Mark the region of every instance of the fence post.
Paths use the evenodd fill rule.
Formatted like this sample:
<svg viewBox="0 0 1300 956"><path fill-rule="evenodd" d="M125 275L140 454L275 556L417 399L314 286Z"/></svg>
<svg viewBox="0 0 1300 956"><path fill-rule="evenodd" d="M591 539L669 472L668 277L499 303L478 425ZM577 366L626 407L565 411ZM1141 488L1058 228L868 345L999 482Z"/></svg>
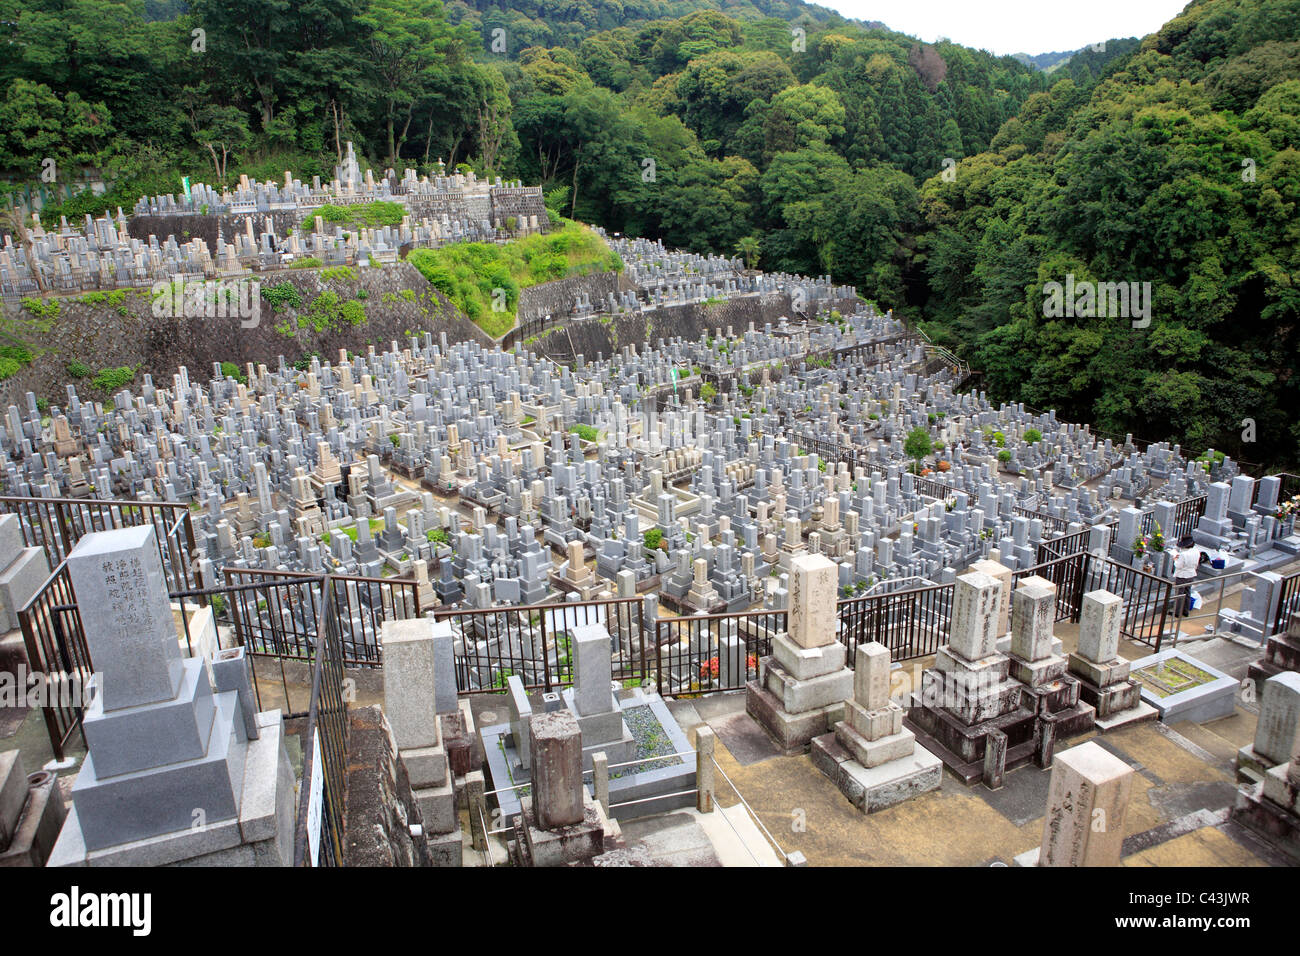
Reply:
<svg viewBox="0 0 1300 956"><path fill-rule="evenodd" d="M1163 599L1161 603L1161 611L1160 622L1156 637L1155 648L1155 653L1159 653L1162 647L1163 638L1170 604L1172 583L1160 579L1160 588L1163 593Z"/></svg>
<svg viewBox="0 0 1300 956"><path fill-rule="evenodd" d="M709 727L703 724L696 729L697 783L697 810L702 813L712 812L714 808L716 781L715 767L713 760L715 749L715 732Z"/></svg>
<svg viewBox="0 0 1300 956"><path fill-rule="evenodd" d="M1076 588L1072 607L1071 618L1071 623L1079 623L1081 616L1082 597L1086 592L1088 575L1090 570L1091 552L1083 551L1083 557L1078 576L1078 583Z"/></svg>
<svg viewBox="0 0 1300 956"><path fill-rule="evenodd" d="M487 847L487 835L485 827L486 814L485 782L482 770L478 770L466 773L465 784L470 821L471 845L477 851L485 851Z"/></svg>
<svg viewBox="0 0 1300 956"><path fill-rule="evenodd" d="M596 799L600 804L607 817L610 813L609 790L609 777L608 758L604 751L593 753L592 762L593 788Z"/></svg>
<svg viewBox="0 0 1300 956"><path fill-rule="evenodd" d="M545 692L549 693L553 691L552 680L549 662L548 644L546 622L546 613L544 610L539 612L539 622L541 633L541 646L543 662L544 675L544 688Z"/></svg>

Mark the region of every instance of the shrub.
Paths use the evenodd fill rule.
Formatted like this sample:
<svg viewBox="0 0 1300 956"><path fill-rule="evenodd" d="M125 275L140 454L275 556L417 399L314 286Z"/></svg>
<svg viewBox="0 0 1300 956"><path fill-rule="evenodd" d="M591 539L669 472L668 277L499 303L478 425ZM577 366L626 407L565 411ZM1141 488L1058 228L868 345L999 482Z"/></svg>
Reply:
<svg viewBox="0 0 1300 956"><path fill-rule="evenodd" d="M302 296L296 286L286 281L270 287L261 287L261 298L270 304L274 310L289 308L299 308L302 304Z"/></svg>
<svg viewBox="0 0 1300 956"><path fill-rule="evenodd" d="M92 373L92 369L83 363L75 360L67 364L66 369L68 375L73 378L84 378L89 377Z"/></svg>
<svg viewBox="0 0 1300 956"><path fill-rule="evenodd" d="M1042 440L1043 436L1040 430L1031 428L1025 431L1022 439L1028 444L1033 444Z"/></svg>
<svg viewBox="0 0 1300 956"><path fill-rule="evenodd" d="M6 379L16 374L24 367L32 362L33 358L32 353L23 345L6 345L0 347L0 380Z"/></svg>
<svg viewBox="0 0 1300 956"><path fill-rule="evenodd" d="M661 529L657 528L652 528L643 533L643 541L644 547L650 550L657 550L661 546L663 534Z"/></svg>
<svg viewBox="0 0 1300 956"><path fill-rule="evenodd" d="M323 265L323 261L316 257L308 257L296 261L289 264L289 268L294 269L302 269L321 268Z"/></svg>
<svg viewBox="0 0 1300 956"><path fill-rule="evenodd" d="M222 375L233 379L241 384L247 384L247 376L236 363L224 361L219 364Z"/></svg>
<svg viewBox="0 0 1300 956"><path fill-rule="evenodd" d="M1010 451L1004 449L997 453L997 458L999 462L1005 463L1011 461L1011 455Z"/></svg>
<svg viewBox="0 0 1300 956"><path fill-rule="evenodd" d="M578 435L580 439L591 442L596 442L598 438L598 430L592 426L583 424L574 424L569 431Z"/></svg>
<svg viewBox="0 0 1300 956"><path fill-rule="evenodd" d="M58 299L45 300L33 297L26 297L21 300L22 307L39 318L56 318L60 313L61 306Z"/></svg>
<svg viewBox="0 0 1300 956"><path fill-rule="evenodd" d="M94 388L111 394L120 390L130 384L135 379L135 371L132 367L123 367L102 369L92 380L91 384Z"/></svg>

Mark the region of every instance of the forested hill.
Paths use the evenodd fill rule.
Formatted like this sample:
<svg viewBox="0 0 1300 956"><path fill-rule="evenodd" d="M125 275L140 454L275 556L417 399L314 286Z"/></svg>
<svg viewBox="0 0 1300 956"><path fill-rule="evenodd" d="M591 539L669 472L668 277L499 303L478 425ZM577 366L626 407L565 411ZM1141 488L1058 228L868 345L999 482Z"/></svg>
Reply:
<svg viewBox="0 0 1300 956"><path fill-rule="evenodd" d="M794 24L815 25L856 25L862 27L884 27L882 23L861 21L843 17L831 9L799 0L597 0L574 3L567 0L469 0L453 0L447 4L448 19L453 23L464 23L487 37L496 28L505 29L507 42L517 50L532 46L576 48L594 33L656 21L676 19L705 10L717 11L742 22L772 19Z"/></svg>
<svg viewBox="0 0 1300 956"><path fill-rule="evenodd" d="M921 218L909 274L909 300L938 338L951 341L982 369L993 394L1060 408L1068 417L1153 439L1171 437L1196 450L1212 446L1249 461L1294 465L1300 440L1300 336L1296 320L1300 302L1300 152L1300 1L1201 0L1144 42L1088 94L1067 80L1032 98L995 136L989 150L962 160L950 181L932 177L921 190ZM1045 283L1066 281L1071 274L1077 281L1151 283L1151 322L1142 329L1119 317L1045 317Z"/></svg>
<svg viewBox="0 0 1300 956"><path fill-rule="evenodd" d="M0 62L0 173L25 197L53 160L65 183L92 166L116 184L106 197L79 197L44 210L47 220L132 203L144 192L177 191L181 173L216 180L215 159L230 156L224 178L328 175L349 138L370 163L431 170L439 160L542 185L553 212L692 249L744 255L766 269L831 274L885 307L899 307L984 370L990 392L1144 438L1180 440L1196 451L1212 444L1250 462L1297 461L1297 219L1300 94L1300 0L1197 0L1156 35L1083 48L1050 72L947 42L931 44L790 0L667 0L440 4L439 0L129 0L0 0L0 27L8 54ZM1151 284L1151 323L1139 327L1114 318L1044 316L1044 287L1071 277L1083 282Z"/></svg>

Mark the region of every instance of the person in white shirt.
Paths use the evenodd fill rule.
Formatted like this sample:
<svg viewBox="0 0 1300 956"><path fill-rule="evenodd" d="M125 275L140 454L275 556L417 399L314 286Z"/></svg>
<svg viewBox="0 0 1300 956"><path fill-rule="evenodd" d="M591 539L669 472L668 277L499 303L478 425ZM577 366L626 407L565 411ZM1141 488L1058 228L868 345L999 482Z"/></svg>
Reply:
<svg viewBox="0 0 1300 956"><path fill-rule="evenodd" d="M1175 590L1174 595L1176 613L1184 617L1189 616L1192 610L1191 603L1192 583L1196 576L1203 552L1196 548L1192 535L1184 535L1179 541L1175 552L1174 569Z"/></svg>

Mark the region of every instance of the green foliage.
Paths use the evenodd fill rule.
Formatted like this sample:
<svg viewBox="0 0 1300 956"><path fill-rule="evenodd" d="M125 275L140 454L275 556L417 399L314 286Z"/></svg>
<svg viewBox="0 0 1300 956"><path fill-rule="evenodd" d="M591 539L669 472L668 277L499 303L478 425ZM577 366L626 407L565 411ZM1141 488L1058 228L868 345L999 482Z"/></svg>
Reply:
<svg viewBox="0 0 1300 956"><path fill-rule="evenodd" d="M221 373L225 377L231 378L241 384L247 384L247 377L245 372L235 363L227 361L220 362Z"/></svg>
<svg viewBox="0 0 1300 956"><path fill-rule="evenodd" d="M91 382L92 387L107 394L111 394L121 390L133 382L135 377L135 369L128 366L102 369L94 376Z"/></svg>
<svg viewBox="0 0 1300 956"><path fill-rule="evenodd" d="M45 319L57 318L61 310L60 300L56 299L43 299L31 297L25 297L20 301L23 308L38 318Z"/></svg>
<svg viewBox="0 0 1300 956"><path fill-rule="evenodd" d="M289 269L306 269L321 268L324 264L322 260L316 257L307 257L296 260L288 265Z"/></svg>
<svg viewBox="0 0 1300 956"><path fill-rule="evenodd" d="M1010 461L1012 456L1010 450L1003 449L998 452L996 457L999 462L1005 463Z"/></svg>
<svg viewBox="0 0 1300 956"><path fill-rule="evenodd" d="M30 364L33 360L33 356L30 350L23 345L12 344L0 346L0 380L8 379L19 372L24 367Z"/></svg>
<svg viewBox="0 0 1300 956"><path fill-rule="evenodd" d="M70 377L79 379L89 377L93 371L90 367L79 361L74 360L66 365L66 372Z"/></svg>
<svg viewBox="0 0 1300 956"><path fill-rule="evenodd" d="M1026 430L1023 435L1023 440L1028 444L1034 444L1042 440L1043 436L1040 430L1031 428Z"/></svg>
<svg viewBox="0 0 1300 956"><path fill-rule="evenodd" d="M717 395L717 388L708 382L704 382L701 387L700 392L700 397L703 402L710 403Z"/></svg>
<svg viewBox="0 0 1300 956"><path fill-rule="evenodd" d="M597 429L592 426L583 424L575 424L569 428L570 432L578 435L580 439L590 442L597 442L599 433Z"/></svg>
<svg viewBox="0 0 1300 956"><path fill-rule="evenodd" d="M918 462L932 451L932 443L930 434L924 427L916 426L907 435L904 445L904 451L909 457Z"/></svg>
<svg viewBox="0 0 1300 956"><path fill-rule="evenodd" d="M498 338L513 328L520 289L539 283L607 269L621 268L621 264L599 236L586 227L572 222L548 234L534 234L502 244L462 243L435 249L420 248L412 251L407 258L435 288L490 336Z"/></svg>
<svg viewBox="0 0 1300 956"><path fill-rule="evenodd" d="M356 281L357 277L354 267L344 266L322 268L319 274L322 281Z"/></svg>
<svg viewBox="0 0 1300 956"><path fill-rule="evenodd" d="M273 286L262 286L260 292L261 298L267 302L277 311L289 308L299 308L302 304L302 297L297 287L292 283L285 281Z"/></svg>
<svg viewBox="0 0 1300 956"><path fill-rule="evenodd" d="M663 533L661 529L657 528L651 528L643 533L643 543L645 548L651 550L658 550L663 540Z"/></svg>
<svg viewBox="0 0 1300 956"><path fill-rule="evenodd" d="M343 206L325 204L316 211L326 222L362 227L399 226L406 213L405 209L400 203L385 201L376 201L357 205Z"/></svg>
<svg viewBox="0 0 1300 956"><path fill-rule="evenodd" d="M450 539L448 532L445 529L439 528L426 530L426 537L429 542L440 545L450 545Z"/></svg>

